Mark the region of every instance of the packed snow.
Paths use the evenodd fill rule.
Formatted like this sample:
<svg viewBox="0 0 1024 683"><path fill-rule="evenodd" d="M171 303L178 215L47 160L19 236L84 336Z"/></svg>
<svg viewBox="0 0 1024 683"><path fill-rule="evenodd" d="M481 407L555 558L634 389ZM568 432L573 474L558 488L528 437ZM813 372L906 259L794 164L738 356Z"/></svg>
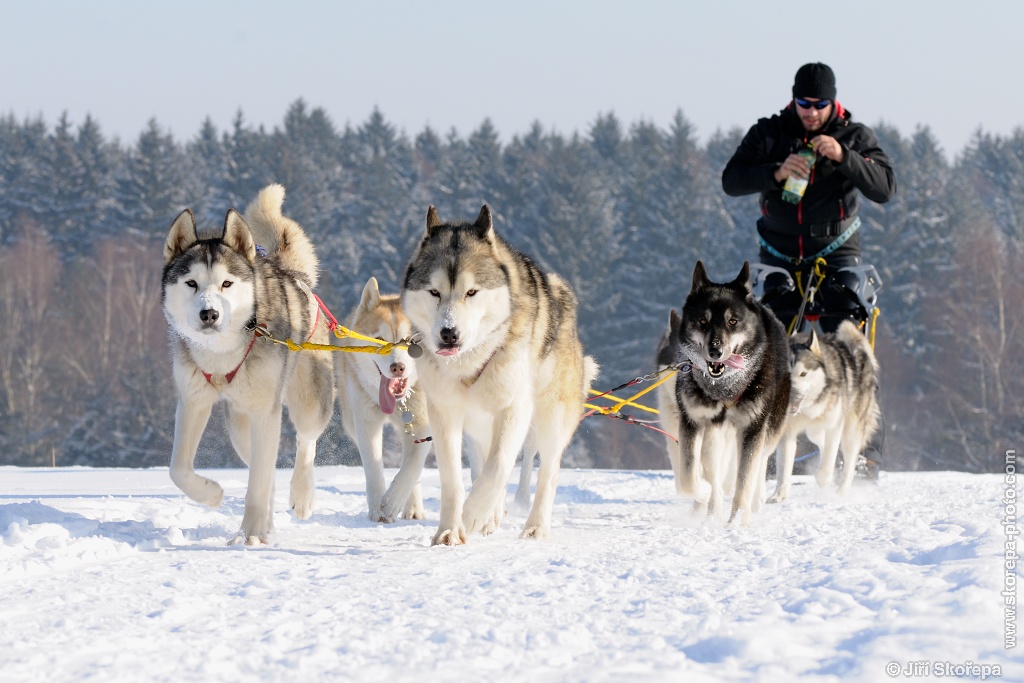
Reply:
<svg viewBox="0 0 1024 683"><path fill-rule="evenodd" d="M430 546L440 508L437 470L425 470L423 480L427 519L382 525L368 521L361 468L318 467L317 503L313 518L300 522L287 511L289 470L279 469L272 545L256 548L229 546L242 518L245 470L207 470L225 489L225 503L214 511L189 501L172 485L166 469L0 469L0 681L530 681L872 681L950 678L1024 680L1022 650L1003 646L1009 629L1004 594L1020 573L1006 573L1008 492L1004 476L955 473L884 473L878 485L861 484L846 499L818 489L810 477L796 477L791 499L755 515L747 529L691 519L690 501L676 494L669 471L563 470L549 540L519 540L526 513L515 506L510 485L508 516L499 531L455 548Z"/></svg>

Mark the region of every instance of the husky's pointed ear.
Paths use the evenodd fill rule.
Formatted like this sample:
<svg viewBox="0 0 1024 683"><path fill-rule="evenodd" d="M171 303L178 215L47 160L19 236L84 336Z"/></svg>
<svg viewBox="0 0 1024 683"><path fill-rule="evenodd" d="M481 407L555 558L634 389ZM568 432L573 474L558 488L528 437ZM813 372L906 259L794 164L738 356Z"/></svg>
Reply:
<svg viewBox="0 0 1024 683"><path fill-rule="evenodd" d="M165 264L183 253L198 240L196 225L194 216L190 209L185 209L173 220L164 248Z"/></svg>
<svg viewBox="0 0 1024 683"><path fill-rule="evenodd" d="M740 272L736 278L731 284L733 288L743 292L747 298L751 298L753 295L753 291L750 282L750 262L745 260Z"/></svg>
<svg viewBox="0 0 1024 683"><path fill-rule="evenodd" d="M482 239L490 240L493 234L493 225L491 213L489 207L484 204L474 226L478 236Z"/></svg>
<svg viewBox="0 0 1024 683"><path fill-rule="evenodd" d="M371 311L377 308L380 302L380 295L378 283L375 277L370 277L364 287L361 297L360 306L366 310Z"/></svg>
<svg viewBox="0 0 1024 683"><path fill-rule="evenodd" d="M820 341L818 335L812 327L808 344L808 347L811 352L812 353L817 356L821 356L821 350Z"/></svg>
<svg viewBox="0 0 1024 683"><path fill-rule="evenodd" d="M682 323L682 317L680 313L677 309L673 308L670 310L668 331L669 329L670 340L678 339L680 330Z"/></svg>
<svg viewBox="0 0 1024 683"><path fill-rule="evenodd" d="M432 204L428 208L426 218L426 229L425 236L429 236L432 230L443 224L439 216L437 210Z"/></svg>
<svg viewBox="0 0 1024 683"><path fill-rule="evenodd" d="M221 239L230 249L244 256L250 263L254 263L256 258L256 250L249 226L236 210L231 209L226 213L224 228Z"/></svg>
<svg viewBox="0 0 1024 683"><path fill-rule="evenodd" d="M704 265L702 261L698 260L695 266L693 274L691 291L697 291L701 289L709 287L711 283L709 279Z"/></svg>

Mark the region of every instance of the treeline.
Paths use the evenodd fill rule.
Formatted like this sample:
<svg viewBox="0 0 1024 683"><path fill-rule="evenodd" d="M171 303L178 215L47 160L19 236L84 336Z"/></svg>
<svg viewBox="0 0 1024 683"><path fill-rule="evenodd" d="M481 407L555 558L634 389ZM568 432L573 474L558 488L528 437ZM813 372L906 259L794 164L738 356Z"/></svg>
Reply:
<svg viewBox="0 0 1024 683"><path fill-rule="evenodd" d="M338 315L346 314L371 274L386 291L397 291L405 262L422 230L427 205L435 204L444 218L473 218L485 202L494 210L498 231L544 266L568 278L581 300L580 329L586 348L604 367L598 385L606 389L654 369L653 352L672 306L681 306L697 258L719 279L734 277L744 259L756 259L756 198L730 199L720 190L720 172L745 131L718 132L702 146L681 111L666 130L642 121L625 125L612 114L600 114L585 133L564 137L537 124L504 145L488 120L466 137L426 129L411 138L375 110L364 124L338 129L324 112L299 100L272 131L247 125L240 112L227 132L206 121L195 139L179 143L153 120L131 146L104 137L98 121L0 120L0 464L41 465L150 466L168 463L175 405L159 291L162 243L173 216L190 206L203 226L218 229L229 206L242 209L264 184L280 181L289 191L284 209L309 231L322 261L321 296ZM892 203L863 207L865 258L877 267L884 281L878 350L882 365L889 468L997 470L1004 450L1022 444L1024 404L1024 131L1005 137L979 133L951 165L927 127L906 136L884 123L874 130L893 161L900 190ZM633 468L667 466L661 435L611 419L590 417L566 457L566 465ZM358 455L335 421L319 448L319 463L356 463ZM201 465L237 464L215 418L200 450ZM288 462L291 444L284 444L281 462Z"/></svg>

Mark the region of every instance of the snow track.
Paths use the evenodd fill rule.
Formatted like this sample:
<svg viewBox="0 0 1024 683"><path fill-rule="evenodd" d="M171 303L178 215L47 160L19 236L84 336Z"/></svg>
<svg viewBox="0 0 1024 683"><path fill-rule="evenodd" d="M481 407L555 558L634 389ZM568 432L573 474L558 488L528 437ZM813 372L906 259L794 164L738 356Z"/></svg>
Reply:
<svg viewBox="0 0 1024 683"><path fill-rule="evenodd" d="M677 497L668 472L562 471L550 541L518 540L526 515L513 507L499 532L457 548L429 547L437 520L439 491L436 469L423 473L427 520L378 525L366 520L361 468L319 467L316 513L303 523L286 512L289 470L278 471L276 529L271 546L257 549L226 547L241 521L246 471L206 471L226 488L225 505L213 512L187 500L172 486L166 470L21 469L0 466L0 680L5 681L515 681L883 681L888 663L939 662L999 665L1004 680L1024 680L1021 650L1004 650L1002 476L953 473L884 473L878 486L859 486L843 501L817 489L809 477L797 477L791 500L756 515L749 529L731 529L689 518L690 501Z"/></svg>

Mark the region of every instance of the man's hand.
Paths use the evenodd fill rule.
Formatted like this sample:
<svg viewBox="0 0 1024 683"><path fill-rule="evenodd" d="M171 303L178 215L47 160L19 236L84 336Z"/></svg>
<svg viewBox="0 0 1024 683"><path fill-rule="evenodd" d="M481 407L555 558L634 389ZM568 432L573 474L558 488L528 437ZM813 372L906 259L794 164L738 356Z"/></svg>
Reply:
<svg viewBox="0 0 1024 683"><path fill-rule="evenodd" d="M808 178L810 171L809 165L805 159L798 154L791 154L787 158L774 172L774 178L778 184L792 176L800 178Z"/></svg>
<svg viewBox="0 0 1024 683"><path fill-rule="evenodd" d="M814 138L810 141L815 153L821 156L828 158L837 163L842 163L844 159L844 149L833 137L825 135L821 135Z"/></svg>

